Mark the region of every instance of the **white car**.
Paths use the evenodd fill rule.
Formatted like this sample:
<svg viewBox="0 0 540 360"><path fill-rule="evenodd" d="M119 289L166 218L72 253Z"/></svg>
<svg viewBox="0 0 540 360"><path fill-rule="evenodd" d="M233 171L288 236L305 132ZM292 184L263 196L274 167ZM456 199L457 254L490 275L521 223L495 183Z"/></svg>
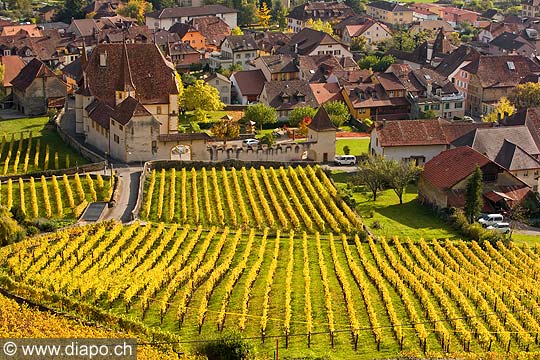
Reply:
<svg viewBox="0 0 540 360"><path fill-rule="evenodd" d="M334 163L337 165L355 165L356 163L356 157L352 155L339 155L334 158Z"/></svg>
<svg viewBox="0 0 540 360"><path fill-rule="evenodd" d="M483 227L486 227L500 223L504 221L503 215L497 214L486 214L479 218L478 221Z"/></svg>
<svg viewBox="0 0 540 360"><path fill-rule="evenodd" d="M500 222L487 227L488 230L493 230L501 233L508 234L510 231L510 224L506 222Z"/></svg>
<svg viewBox="0 0 540 360"><path fill-rule="evenodd" d="M259 144L259 140L255 139L251 138L253 139L247 139L243 140L243 145L250 146L255 146Z"/></svg>

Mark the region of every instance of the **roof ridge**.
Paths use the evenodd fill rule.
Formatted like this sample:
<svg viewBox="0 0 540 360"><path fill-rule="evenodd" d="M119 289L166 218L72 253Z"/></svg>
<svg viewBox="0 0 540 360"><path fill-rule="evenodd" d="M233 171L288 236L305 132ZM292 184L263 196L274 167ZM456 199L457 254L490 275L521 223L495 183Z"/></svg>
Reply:
<svg viewBox="0 0 540 360"><path fill-rule="evenodd" d="M133 82L127 49L126 41L124 40L122 47L121 67L121 71L118 84L117 86L117 90L127 92L135 91L135 86Z"/></svg>

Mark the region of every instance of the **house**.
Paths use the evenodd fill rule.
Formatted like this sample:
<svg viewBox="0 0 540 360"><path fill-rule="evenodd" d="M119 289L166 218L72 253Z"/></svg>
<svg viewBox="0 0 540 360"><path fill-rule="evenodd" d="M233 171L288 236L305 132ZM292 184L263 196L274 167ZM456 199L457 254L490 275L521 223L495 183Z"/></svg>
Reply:
<svg viewBox="0 0 540 360"><path fill-rule="evenodd" d="M435 19L433 20L424 20L414 24L409 30L410 34L415 34L424 31L428 31L434 34L438 32L442 29L443 33L450 33L454 31L453 27L448 22L444 20Z"/></svg>
<svg viewBox="0 0 540 360"><path fill-rule="evenodd" d="M472 47L466 45L462 45L444 59L442 61L434 70L445 77L451 82L452 82L458 91L464 95L465 99L467 98L468 84L468 73L461 69L473 61L480 57L480 53Z"/></svg>
<svg viewBox="0 0 540 360"><path fill-rule="evenodd" d="M176 23L167 31L177 34L181 42L189 44L193 48L197 50L205 51L207 47L206 46L206 40L205 36L194 27L190 24L182 23Z"/></svg>
<svg viewBox="0 0 540 360"><path fill-rule="evenodd" d="M509 33L518 34L522 30L524 26L520 23L521 24L502 22L492 22L487 26L480 30L477 36L478 40L482 42L487 44L500 35L504 33Z"/></svg>
<svg viewBox="0 0 540 360"><path fill-rule="evenodd" d="M458 208L463 208L465 204L465 193L467 184L477 166L482 170L483 212L491 213L499 211L507 211L523 201L530 191L528 186L501 166L484 155L467 146L463 146L445 151L436 156L425 164L418 185L419 200L423 203L441 209L453 207Z"/></svg>
<svg viewBox="0 0 540 360"><path fill-rule="evenodd" d="M272 107L278 111L279 120L283 121L287 120L290 112L296 108L308 106L315 108L318 106L316 99L312 92L308 82L304 80L292 80L288 81L277 81L265 83L259 98L260 102Z"/></svg>
<svg viewBox="0 0 540 360"><path fill-rule="evenodd" d="M315 30L309 28L305 28L293 35L290 41L285 45L278 49L277 53L291 55L333 55L337 57L353 57L346 45L338 41L328 34L324 32Z"/></svg>
<svg viewBox="0 0 540 360"><path fill-rule="evenodd" d="M381 21L385 23L394 27L408 25L413 22L413 10L401 5L396 2L380 1L374 1L366 4L366 11L367 15L373 18Z"/></svg>
<svg viewBox="0 0 540 360"><path fill-rule="evenodd" d="M214 16L205 16L192 19L189 24L200 32L205 38L205 43L207 48L207 52L217 51L225 38L227 36L231 34L231 29L227 23L222 19L218 17Z"/></svg>
<svg viewBox="0 0 540 360"><path fill-rule="evenodd" d="M410 106L405 96L391 97L386 93L385 89L380 83L371 82L343 86L342 93L344 99L349 108L351 114L354 118L362 120L368 118L373 120L392 119L403 119L408 118L410 110Z"/></svg>
<svg viewBox="0 0 540 360"><path fill-rule="evenodd" d="M35 25L8 25L2 27L0 34L1 37L7 36L11 36L23 33L28 35L28 36L33 38L36 37L41 37L45 34Z"/></svg>
<svg viewBox="0 0 540 360"><path fill-rule="evenodd" d="M3 82L3 86L6 92L6 96L12 93L12 85L11 81L15 78L26 65L22 58L16 55L11 55L9 56L0 56L0 62L4 68Z"/></svg>
<svg viewBox="0 0 540 360"><path fill-rule="evenodd" d="M231 102L245 105L259 101L260 96L266 81L264 73L259 69L256 70L238 71L232 74L230 78L232 85Z"/></svg>
<svg viewBox="0 0 540 360"><path fill-rule="evenodd" d="M479 14L475 12L469 10L457 8L455 7L447 6L441 8L442 15L441 18L449 23L453 26L457 26L458 24L467 23L474 25L478 20Z"/></svg>
<svg viewBox="0 0 540 360"><path fill-rule="evenodd" d="M309 85L318 105L321 106L331 101L340 101L346 103L341 92L341 88L339 83L311 83Z"/></svg>
<svg viewBox="0 0 540 360"><path fill-rule="evenodd" d="M417 9L413 9L413 21L417 22L430 21L438 21L438 15L435 13L431 11L426 9L419 8ZM408 7L412 9L410 6Z"/></svg>
<svg viewBox="0 0 540 360"><path fill-rule="evenodd" d="M451 148L452 141L464 135L469 133L479 127L490 127L490 124L459 123L454 123L443 119L439 119L377 121L370 135L370 154L378 154L388 159L397 161L406 160L415 161L419 166L423 164L444 151Z"/></svg>
<svg viewBox="0 0 540 360"><path fill-rule="evenodd" d="M326 110L323 106L320 106L317 112L311 121L308 126L307 141L313 143L310 150L308 151L307 158L324 163L335 160L336 138L337 127L332 122Z"/></svg>
<svg viewBox="0 0 540 360"><path fill-rule="evenodd" d="M482 154L503 167L529 186L537 193L538 189L540 168L540 150L533 137L529 129L525 124L520 126L485 128L479 128L451 142L453 147L468 146Z"/></svg>
<svg viewBox="0 0 540 360"><path fill-rule="evenodd" d="M518 55L503 55L499 56L481 56L472 61L461 69L464 73L464 78L467 88L466 109L475 115L483 115L487 113L490 105L498 101L501 97L505 96L527 76L533 74L537 75L540 74L540 66L535 63L530 59L526 57Z"/></svg>
<svg viewBox="0 0 540 360"><path fill-rule="evenodd" d="M225 104L231 104L231 87L232 83L230 79L221 74L216 72L205 79L205 82L210 85L217 89L220 95L220 100Z"/></svg>
<svg viewBox="0 0 540 360"><path fill-rule="evenodd" d="M189 23L192 19L210 16L214 16L222 19L231 29L237 27L237 16L238 10L228 8L222 5L216 4L211 5L186 7L178 7L166 8L146 14L145 17L145 22L149 29L168 29L177 22L184 23Z"/></svg>
<svg viewBox="0 0 540 360"><path fill-rule="evenodd" d="M38 18L40 22L51 22L58 12L58 8L54 6L50 5L45 5L37 10L38 14Z"/></svg>
<svg viewBox="0 0 540 360"><path fill-rule="evenodd" d="M526 17L536 17L540 16L540 1L538 0L525 0L521 2L521 16Z"/></svg>
<svg viewBox="0 0 540 360"><path fill-rule="evenodd" d="M297 58L291 55L278 54L280 55L260 56L253 60L251 66L256 69L260 69L264 75L266 81L282 81L299 79L300 75L299 62Z"/></svg>
<svg viewBox="0 0 540 360"><path fill-rule="evenodd" d="M112 17L117 14L117 10L125 5L123 1L119 0L95 0L89 2L82 10L85 15L85 17L90 18L97 19L105 17Z"/></svg>
<svg viewBox="0 0 540 360"><path fill-rule="evenodd" d="M14 106L19 111L23 113L27 116L45 114L50 107L55 107L59 104L63 105L67 92L67 85L41 61L37 59L32 59L20 72L16 77L11 80Z"/></svg>
<svg viewBox="0 0 540 360"><path fill-rule="evenodd" d="M535 56L536 52L536 48L524 38L521 35L507 32L504 32L489 42L489 55L505 55L510 54L521 55L527 57L531 57Z"/></svg>
<svg viewBox="0 0 540 360"><path fill-rule="evenodd" d="M384 24L375 20L367 19L363 24L351 25L346 25L341 38L344 44L350 45L356 38L363 37L366 39L367 44L375 44L382 41L386 40L392 37L392 33L388 27Z"/></svg>
<svg viewBox="0 0 540 360"><path fill-rule="evenodd" d="M261 56L270 55L274 55L278 49L288 43L292 37L292 33L274 32L257 32L253 34L256 41L259 50L258 55Z"/></svg>
<svg viewBox="0 0 540 360"><path fill-rule="evenodd" d="M203 56L198 50L192 47L189 43L185 42L179 42L175 43L168 43L167 54L178 71L185 72L189 70L190 66L200 64Z"/></svg>
<svg viewBox="0 0 540 360"><path fill-rule="evenodd" d="M177 156L180 148L180 159L208 160L209 156L207 149L208 135L203 133L185 134L178 133L178 85L174 65L166 60L156 44L124 44L99 44L93 50L83 71L83 80L75 96L75 123L77 133L84 135L87 143L101 150L111 157L125 162L146 161L153 159L170 159Z"/></svg>
<svg viewBox="0 0 540 360"><path fill-rule="evenodd" d="M406 6L413 11L413 17L414 21L419 21L421 22L427 20L436 20L442 18L442 6L436 3L411 3Z"/></svg>
<svg viewBox="0 0 540 360"><path fill-rule="evenodd" d="M252 60L256 58L258 48L254 38L249 34L244 35L228 35L223 41L221 45L221 51L218 53L212 53L209 60L210 68L214 69L227 68L234 64L240 64L244 70L248 70Z"/></svg>
<svg viewBox="0 0 540 360"><path fill-rule="evenodd" d="M333 1L326 2L324 1L316 1L312 2L307 2L297 6L292 9L287 16L287 28L294 33L297 33L306 27L308 20L319 20L329 22L336 22L350 16L355 15L354 10L343 2Z"/></svg>
<svg viewBox="0 0 540 360"><path fill-rule="evenodd" d="M386 73L393 73L407 90L407 98L411 104L411 111L410 118L415 119L428 112L434 113L435 116L441 117L446 119L463 118L465 109L465 98L448 79L433 70L427 68L413 69L408 65L402 64L393 64L387 69Z"/></svg>

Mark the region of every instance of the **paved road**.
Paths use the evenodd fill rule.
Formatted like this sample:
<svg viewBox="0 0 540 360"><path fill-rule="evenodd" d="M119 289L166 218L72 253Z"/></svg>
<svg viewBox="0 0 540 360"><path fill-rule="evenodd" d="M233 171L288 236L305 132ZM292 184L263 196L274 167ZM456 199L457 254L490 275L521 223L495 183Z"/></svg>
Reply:
<svg viewBox="0 0 540 360"><path fill-rule="evenodd" d="M136 205L142 168L139 166L124 166L115 169L117 175L119 179L118 187L117 190L119 193L115 206L106 210L102 218L104 220L116 219L126 223L132 221L132 212Z"/></svg>

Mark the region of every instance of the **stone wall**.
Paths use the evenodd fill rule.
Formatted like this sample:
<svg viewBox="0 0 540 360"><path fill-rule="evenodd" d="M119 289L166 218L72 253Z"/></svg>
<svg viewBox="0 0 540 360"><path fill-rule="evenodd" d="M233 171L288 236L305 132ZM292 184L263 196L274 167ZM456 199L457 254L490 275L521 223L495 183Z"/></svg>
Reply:
<svg viewBox="0 0 540 360"><path fill-rule="evenodd" d="M245 161L276 161L280 162L301 161L306 159L302 157L305 153L309 154L312 149L314 142L305 142L303 143L289 143L273 145L271 148L266 145L261 145L260 147L228 146L212 145L208 147L211 161L238 160Z"/></svg>

